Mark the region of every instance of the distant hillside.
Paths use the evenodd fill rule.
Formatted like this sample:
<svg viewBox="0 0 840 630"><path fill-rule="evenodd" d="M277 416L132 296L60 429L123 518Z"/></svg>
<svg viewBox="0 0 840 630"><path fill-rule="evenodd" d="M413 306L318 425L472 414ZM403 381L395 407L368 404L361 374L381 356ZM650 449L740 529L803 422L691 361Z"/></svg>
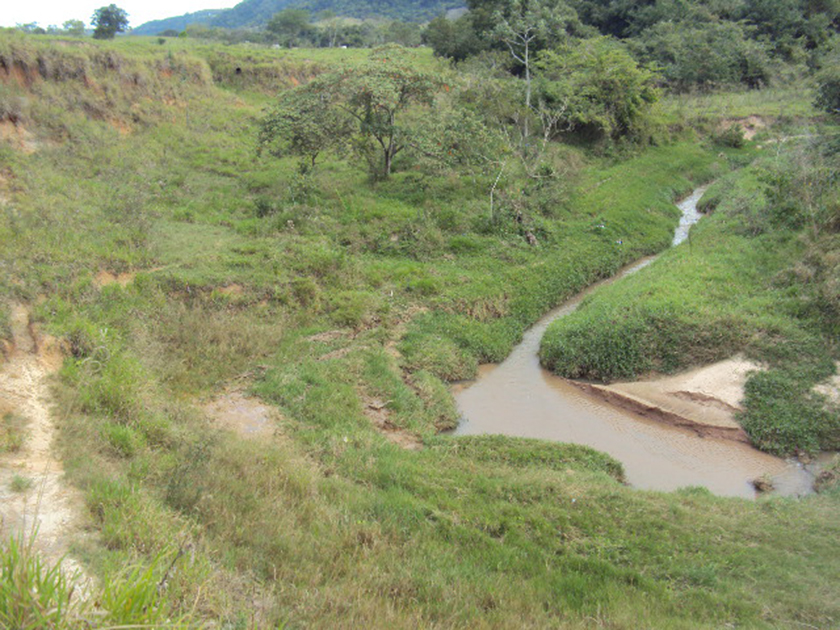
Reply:
<svg viewBox="0 0 840 630"><path fill-rule="evenodd" d="M204 10L164 19L147 22L138 27L132 29L132 34L139 35L156 35L167 30L173 30L182 31L190 24L209 24L212 20L228 10L224 9L212 9L210 10Z"/></svg>
<svg viewBox="0 0 840 630"><path fill-rule="evenodd" d="M232 8L212 20L211 25L231 28L263 25L277 12L290 6L310 9L314 13L329 9L341 16L360 18L378 17L414 21L423 21L430 20L445 11L465 6L464 0L244 0Z"/></svg>
<svg viewBox="0 0 840 630"><path fill-rule="evenodd" d="M364 19L375 17L413 21L427 21L446 11L464 7L464 0L244 0L230 9L201 11L176 17L146 23L134 29L132 34L143 35L154 35L168 29L182 30L189 24L201 23L216 27L233 28L262 27L275 13L289 7L310 9L313 13L330 9L340 16Z"/></svg>

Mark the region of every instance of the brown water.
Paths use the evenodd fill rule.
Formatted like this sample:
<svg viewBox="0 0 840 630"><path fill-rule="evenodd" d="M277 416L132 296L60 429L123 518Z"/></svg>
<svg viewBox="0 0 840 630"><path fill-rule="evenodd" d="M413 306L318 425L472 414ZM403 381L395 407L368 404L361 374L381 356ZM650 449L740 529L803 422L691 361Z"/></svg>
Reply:
<svg viewBox="0 0 840 630"><path fill-rule="evenodd" d="M655 422L611 405L583 392L565 380L541 368L537 354L542 336L549 323L574 311L593 287L548 314L524 334L523 340L502 364L481 366L477 381L456 386L455 394L462 421L455 431L457 435L500 434L583 444L608 453L623 463L628 481L634 487L667 491L686 486L704 486L717 495L755 497L752 480L763 475L772 476L778 494L797 495L810 493L813 474L798 463L770 456L745 444L724 439L702 438L692 431ZM691 225L700 218L695 207L704 189L699 189L679 205L684 214L674 240L675 246L686 238ZM603 284L613 282L651 263L654 257L630 266Z"/></svg>

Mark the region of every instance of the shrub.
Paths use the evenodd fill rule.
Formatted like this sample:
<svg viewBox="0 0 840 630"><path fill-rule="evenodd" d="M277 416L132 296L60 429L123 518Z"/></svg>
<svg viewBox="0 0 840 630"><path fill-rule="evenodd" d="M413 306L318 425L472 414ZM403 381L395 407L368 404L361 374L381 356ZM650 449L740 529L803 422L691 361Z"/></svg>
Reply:
<svg viewBox="0 0 840 630"><path fill-rule="evenodd" d="M733 148L742 148L745 143L743 128L739 125L734 125L714 135L712 139L715 144L719 146Z"/></svg>
<svg viewBox="0 0 840 630"><path fill-rule="evenodd" d="M2 423L0 423L0 453L5 452L15 452L19 451L23 444L25 439L25 431L26 419L14 413L5 413L2 417Z"/></svg>
<svg viewBox="0 0 840 630"><path fill-rule="evenodd" d="M840 54L835 56L835 63L827 64L826 68L817 75L817 85L815 102L815 106L837 117L840 117Z"/></svg>

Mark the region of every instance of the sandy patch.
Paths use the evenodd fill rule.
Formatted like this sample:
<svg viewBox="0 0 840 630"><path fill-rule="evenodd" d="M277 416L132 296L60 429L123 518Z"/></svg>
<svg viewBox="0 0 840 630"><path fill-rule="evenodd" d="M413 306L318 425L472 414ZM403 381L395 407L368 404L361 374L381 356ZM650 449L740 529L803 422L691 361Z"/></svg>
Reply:
<svg viewBox="0 0 840 630"><path fill-rule="evenodd" d="M825 396L828 400L836 405L840 405L840 362L835 364L835 370L836 374L827 380L814 387L814 391Z"/></svg>
<svg viewBox="0 0 840 630"><path fill-rule="evenodd" d="M747 435L735 419L735 415L742 410L741 403L747 378L750 373L762 368L739 355L727 360L674 375L653 380L599 385L579 383L581 387L617 405L649 418L691 429L704 436L719 437L747 442Z"/></svg>
<svg viewBox="0 0 840 630"><path fill-rule="evenodd" d="M265 404L255 397L246 397L241 391L235 390L226 393L214 399L203 407L204 412L216 425L236 433L241 437L248 439L262 439L269 438L275 435L278 421L282 419L282 415L274 408Z"/></svg>
<svg viewBox="0 0 840 630"><path fill-rule="evenodd" d="M337 359L345 357L353 351L354 347L346 347L331 351L317 358L317 361L324 361Z"/></svg>
<svg viewBox="0 0 840 630"><path fill-rule="evenodd" d="M320 343L330 342L348 336L348 332L344 330L330 330L307 337L305 341Z"/></svg>
<svg viewBox="0 0 840 630"><path fill-rule="evenodd" d="M722 121L719 126L719 131L724 131L736 126L740 126L743 130L743 136L745 140L749 141L753 139L758 132L768 127L772 120L755 115L751 115L743 118L735 118Z"/></svg>
<svg viewBox="0 0 840 630"><path fill-rule="evenodd" d="M133 130L129 124L117 118L113 118L108 120L109 125L118 132L121 136L125 137L131 135L133 132Z"/></svg>
<svg viewBox="0 0 840 630"><path fill-rule="evenodd" d="M840 361L836 365L836 374L825 382L821 383L814 387L814 391L827 397L830 403L837 405L840 405Z"/></svg>
<svg viewBox="0 0 840 630"><path fill-rule="evenodd" d="M93 281L95 287L100 288L114 284L119 284L122 288L133 282L136 275L136 272L126 272L118 274L103 270L97 273Z"/></svg>
<svg viewBox="0 0 840 630"><path fill-rule="evenodd" d="M245 289L239 284L234 283L214 290L219 294L227 296L233 296L235 297L243 295Z"/></svg>
<svg viewBox="0 0 840 630"><path fill-rule="evenodd" d="M26 130L22 124L13 122L9 120L0 121L0 140L7 142L17 149L30 154L38 150L39 143L35 138L32 133Z"/></svg>
<svg viewBox="0 0 840 630"><path fill-rule="evenodd" d="M51 414L51 399L48 386L48 377L61 363L56 357L61 351L59 342L48 338L40 338L30 321L28 308L17 304L12 310L13 349L0 372L0 409L14 413L27 421L25 442L18 452L0 454L0 532L7 537L14 534L29 537L37 529L36 547L50 564L55 564L68 553L72 537L80 532L83 500L79 492L64 483L62 465L52 451L55 428ZM33 481L31 487L21 492L11 490L12 481L16 476ZM81 569L75 561L65 558L62 566L71 573Z"/></svg>

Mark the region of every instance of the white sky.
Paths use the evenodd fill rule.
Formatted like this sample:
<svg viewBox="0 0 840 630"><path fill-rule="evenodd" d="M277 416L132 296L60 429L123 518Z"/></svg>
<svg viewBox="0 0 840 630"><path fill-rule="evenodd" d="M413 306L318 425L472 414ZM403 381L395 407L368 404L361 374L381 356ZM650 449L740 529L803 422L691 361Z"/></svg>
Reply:
<svg viewBox="0 0 840 630"><path fill-rule="evenodd" d="M51 25L61 26L65 21L72 19L82 20L88 25L91 17L96 9L113 3L128 12L129 27L136 27L148 21L176 16L205 9L231 8L240 0L22 0L0 0L0 26L14 26L19 23L23 24L36 22L43 27Z"/></svg>

